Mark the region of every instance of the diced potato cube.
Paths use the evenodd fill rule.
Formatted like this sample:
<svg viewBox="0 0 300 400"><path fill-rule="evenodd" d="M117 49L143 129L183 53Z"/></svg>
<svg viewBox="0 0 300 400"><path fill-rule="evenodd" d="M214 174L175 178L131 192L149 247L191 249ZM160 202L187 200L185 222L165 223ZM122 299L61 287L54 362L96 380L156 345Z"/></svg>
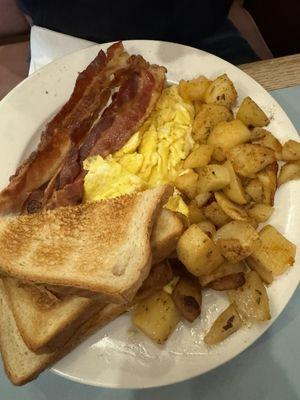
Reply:
<svg viewBox="0 0 300 400"><path fill-rule="evenodd" d="M191 225L183 234L180 238L177 244L177 254L179 259L192 274L196 276L212 272L215 269L224 261L219 250L212 240L196 225Z"/></svg>
<svg viewBox="0 0 300 400"><path fill-rule="evenodd" d="M192 130L194 139L199 142L205 143L213 127L220 122L225 121L229 121L233 119L232 113L229 109L225 107L220 105L210 104L203 104L198 106L198 111L194 121Z"/></svg>
<svg viewBox="0 0 300 400"><path fill-rule="evenodd" d="M208 286L210 288L217 291L224 291L229 290L236 289L242 286L245 282L245 278L243 273L236 273L230 275L219 278L211 282Z"/></svg>
<svg viewBox="0 0 300 400"><path fill-rule="evenodd" d="M281 160L282 158L282 146L278 139L274 137L272 133L265 129L261 128L254 128L251 132L251 140L253 144L258 144L269 148L273 150L276 158L277 160ZM255 137L256 134L256 139Z"/></svg>
<svg viewBox="0 0 300 400"><path fill-rule="evenodd" d="M237 113L237 119L239 119L244 122L244 124L250 127L261 127L265 126L269 123L269 119L265 113L263 111L250 97L246 97L242 102Z"/></svg>
<svg viewBox="0 0 300 400"><path fill-rule="evenodd" d="M221 165L215 164L211 164L204 167L197 169L198 175L199 175L198 182L198 193L213 191L222 189L230 183L230 176L227 168Z"/></svg>
<svg viewBox="0 0 300 400"><path fill-rule="evenodd" d="M218 227L220 227L228 223L230 220L229 216L226 214L224 212L221 208L216 201L214 201L207 206L203 208L203 212L206 217L207 218L211 221Z"/></svg>
<svg viewBox="0 0 300 400"><path fill-rule="evenodd" d="M260 181L256 178L257 179L251 179L250 181L247 185L245 189L246 193L250 195L252 199L256 202L262 202L263 200L263 187Z"/></svg>
<svg viewBox="0 0 300 400"><path fill-rule="evenodd" d="M248 128L239 120L233 120L228 122L221 122L216 125L208 137L207 142L208 144L217 148L221 148L225 152L237 145L247 142L250 138L250 132Z"/></svg>
<svg viewBox="0 0 300 400"><path fill-rule="evenodd" d="M190 279L186 277L182 277L178 282L175 287L174 291L172 293L172 297L174 301L176 306L183 318L190 322L192 322L200 315L201 311L202 299L201 288L198 282L194 280Z"/></svg>
<svg viewBox="0 0 300 400"><path fill-rule="evenodd" d="M277 186L277 175L278 167L277 162L273 162L275 163L270 164L264 169L257 174L257 179L261 182L263 190L263 197L262 201L264 204L273 205Z"/></svg>
<svg viewBox="0 0 300 400"><path fill-rule="evenodd" d="M200 222L206 219L202 209L198 207L195 201L191 201L188 207L189 209L189 220L190 224L192 224Z"/></svg>
<svg viewBox="0 0 300 400"><path fill-rule="evenodd" d="M198 174L193 171L188 171L188 172L184 174L177 177L174 183L177 188L186 195L189 199L193 199L196 195L197 194L197 190Z"/></svg>
<svg viewBox="0 0 300 400"><path fill-rule="evenodd" d="M210 221L206 219L198 223L197 222L197 226L209 237L212 238L216 231L216 229L213 223Z"/></svg>
<svg viewBox="0 0 300 400"><path fill-rule="evenodd" d="M223 190L225 194L229 199L238 204L242 205L247 203L247 197L243 187L239 178L235 172L230 161L227 160L223 165L226 167L230 175L230 184L226 187Z"/></svg>
<svg viewBox="0 0 300 400"><path fill-rule="evenodd" d="M293 161L295 162L290 162L283 165L281 168L278 178L278 186L279 186L291 180L296 180L300 179L300 161Z"/></svg>
<svg viewBox="0 0 300 400"><path fill-rule="evenodd" d="M215 194L215 198L217 202L221 208L224 212L226 214L232 219L235 220L240 220L244 221L248 220L249 217L247 211L241 206L230 201L224 194L220 192L216 192Z"/></svg>
<svg viewBox="0 0 300 400"><path fill-rule="evenodd" d="M200 193L195 197L195 201L199 208L203 207L206 204L211 197L213 195L209 192L204 192Z"/></svg>
<svg viewBox="0 0 300 400"><path fill-rule="evenodd" d="M213 147L209 145L205 144L201 144L191 152L184 162L184 167L185 169L202 167L207 165L210 161L213 151Z"/></svg>
<svg viewBox="0 0 300 400"><path fill-rule="evenodd" d="M250 257L246 259L246 262L249 267L253 270L256 271L262 280L264 282L267 284L271 284L273 281L273 275L271 271L264 267L264 265L263 265L256 260Z"/></svg>
<svg viewBox="0 0 300 400"><path fill-rule="evenodd" d="M259 233L259 235L261 242L260 246L251 254L250 260L253 260L254 263L262 265L266 269L270 271L275 275L280 275L284 273L288 268L294 264L296 251L296 246L288 240L271 225L266 225Z"/></svg>
<svg viewBox="0 0 300 400"><path fill-rule="evenodd" d="M259 236L255 229L248 223L243 221L232 221L220 228L213 237L214 241L220 249L221 253L228 261L232 263L236 263L246 258L251 254L258 248L260 241Z"/></svg>
<svg viewBox="0 0 300 400"><path fill-rule="evenodd" d="M274 210L275 209L271 206L267 204L259 203L257 203L248 208L248 214L258 222L261 223L267 221L271 216Z"/></svg>
<svg viewBox="0 0 300 400"><path fill-rule="evenodd" d="M133 313L133 321L136 326L149 337L156 342L160 344L164 343L173 331L180 320L180 316L173 300L165 291L162 290L158 292L139 303Z"/></svg>
<svg viewBox="0 0 300 400"><path fill-rule="evenodd" d="M226 159L226 154L224 150L220 147L215 147L213 152L212 157L213 159L219 162L225 161Z"/></svg>
<svg viewBox="0 0 300 400"><path fill-rule="evenodd" d="M228 151L227 157L231 162L235 171L239 174L245 177L255 178L255 174L267 166L275 161L274 151L266 147L258 145L252 144L247 143L236 146Z"/></svg>
<svg viewBox="0 0 300 400"><path fill-rule="evenodd" d="M243 273L244 275L247 271L247 268L244 262L232 263L226 261L222 264L215 270L212 273L203 275L199 277L199 281L201 285L202 286L206 286L210 283L220 278L221 278L234 274Z"/></svg>
<svg viewBox="0 0 300 400"><path fill-rule="evenodd" d="M230 301L234 303L239 314L243 321L245 322L266 321L271 319L270 311L269 306L269 300L268 295L266 289L261 280L258 274L254 271L249 271L245 276L246 280L245 284L241 287L237 289L228 291L228 296Z"/></svg>
<svg viewBox="0 0 300 400"><path fill-rule="evenodd" d="M224 340L232 334L242 327L242 322L238 313L234 305L232 303L226 310L222 312L219 316L214 322L208 333L205 335L204 341L206 344L213 345L218 343Z"/></svg>
<svg viewBox="0 0 300 400"><path fill-rule="evenodd" d="M179 83L179 93L182 98L186 100L195 101L202 101L204 97L204 95L207 89L210 85L211 81L204 76L200 75L200 76L194 79L187 81L182 79Z"/></svg>
<svg viewBox="0 0 300 400"><path fill-rule="evenodd" d="M215 79L210 85L207 89L204 95L204 99L205 103L212 104L216 104L225 106L230 109L236 101L237 97L237 93L232 81L228 78L227 74L223 74Z"/></svg>
<svg viewBox="0 0 300 400"><path fill-rule="evenodd" d="M300 160L300 143L294 140L288 140L288 141L284 143L282 151L282 159L286 161L295 161Z"/></svg>

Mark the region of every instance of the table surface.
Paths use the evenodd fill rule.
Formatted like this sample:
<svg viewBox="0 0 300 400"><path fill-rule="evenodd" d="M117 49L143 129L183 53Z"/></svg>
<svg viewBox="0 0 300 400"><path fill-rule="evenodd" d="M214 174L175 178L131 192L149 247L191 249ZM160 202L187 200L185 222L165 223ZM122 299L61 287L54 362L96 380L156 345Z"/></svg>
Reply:
<svg viewBox="0 0 300 400"><path fill-rule="evenodd" d="M13 387L5 376L2 365L0 365L0 400L43 400L47 399L82 400L96 400L100 399L121 400L169 400L173 399L196 400L229 399L234 398L246 400L295 400L300 399L300 381L299 377L300 355L299 337L300 327L300 289L299 287L284 312L264 335L248 349L227 364L199 377L174 385L156 389L138 390L115 390L90 387L69 381L55 375L48 371L44 373L36 380L20 388ZM300 84L300 55L296 59L296 67L291 63L291 59L285 57L279 61L279 67L292 72L278 83L274 76L279 73L274 60L264 61L240 67L269 89ZM272 94L287 113L300 133L300 115L299 111L300 97L300 86L271 91ZM272 71L272 79L268 79Z"/></svg>

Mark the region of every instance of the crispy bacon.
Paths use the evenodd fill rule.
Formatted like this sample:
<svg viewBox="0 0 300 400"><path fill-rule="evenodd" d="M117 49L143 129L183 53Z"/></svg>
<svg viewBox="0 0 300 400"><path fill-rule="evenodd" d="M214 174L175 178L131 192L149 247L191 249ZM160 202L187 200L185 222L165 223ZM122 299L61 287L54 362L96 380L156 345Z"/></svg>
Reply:
<svg viewBox="0 0 300 400"><path fill-rule="evenodd" d="M118 70L125 70L130 58L124 50L123 46L120 42L113 45L107 50L107 55L102 50L82 73L78 75L73 93L68 101L51 121L47 125L41 137L37 150L21 165L10 179L10 183L0 194L0 213L19 211L27 197L34 191L50 180L57 170L72 147L80 143L98 117L110 97L112 86L112 79Z"/></svg>

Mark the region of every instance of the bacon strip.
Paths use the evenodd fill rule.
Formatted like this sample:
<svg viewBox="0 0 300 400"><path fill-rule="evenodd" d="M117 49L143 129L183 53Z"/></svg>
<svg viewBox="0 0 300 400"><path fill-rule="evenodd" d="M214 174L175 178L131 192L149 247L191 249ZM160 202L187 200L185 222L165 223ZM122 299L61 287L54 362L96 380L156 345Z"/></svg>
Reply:
<svg viewBox="0 0 300 400"><path fill-rule="evenodd" d="M71 97L58 113L47 125L41 137L37 150L21 165L10 179L10 183L0 194L0 213L19 211L29 194L49 181L56 172L72 147L80 143L98 117L110 97L112 85L111 83L112 75L121 70L125 70L130 57L124 50L123 46L120 42L111 46L107 51L107 56L102 50L83 72L79 74Z"/></svg>

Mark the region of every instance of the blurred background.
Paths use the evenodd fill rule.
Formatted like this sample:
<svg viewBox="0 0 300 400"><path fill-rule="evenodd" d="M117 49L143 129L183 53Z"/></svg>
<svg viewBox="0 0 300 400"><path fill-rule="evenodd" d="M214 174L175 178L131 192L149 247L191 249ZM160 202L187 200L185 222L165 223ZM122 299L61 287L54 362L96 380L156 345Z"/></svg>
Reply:
<svg viewBox="0 0 300 400"><path fill-rule="evenodd" d="M247 41L259 59L263 60L275 57L287 56L293 54L300 53L300 31L299 27L300 9L300 0L287 0L283 1L265 0L228 0L230 3L228 18ZM0 0L0 99L4 97L12 88L27 76L29 63L28 62L30 55L29 49L30 29L30 20L19 10L16 0Z"/></svg>

